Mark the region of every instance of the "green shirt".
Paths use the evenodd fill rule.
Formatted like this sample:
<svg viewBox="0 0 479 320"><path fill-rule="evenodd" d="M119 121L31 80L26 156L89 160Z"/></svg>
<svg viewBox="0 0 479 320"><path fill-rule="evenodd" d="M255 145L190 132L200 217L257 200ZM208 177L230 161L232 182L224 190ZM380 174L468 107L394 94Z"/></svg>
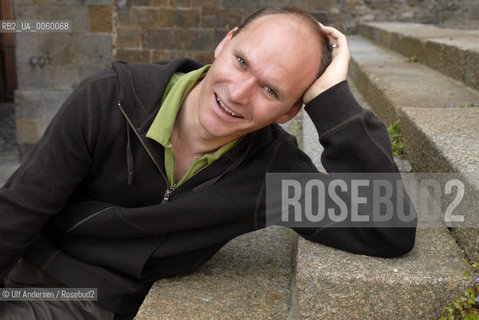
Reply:
<svg viewBox="0 0 479 320"><path fill-rule="evenodd" d="M175 159L174 150L171 141L172 130L178 113L184 100L191 89L199 80L203 79L211 65L207 65L199 69L192 71L186 74L179 72L175 73L168 84L162 98L162 106L145 136L159 142L165 148L164 157L164 163L168 181L169 187L178 186L196 173L216 160L233 146L239 140L237 139L224 145L214 152L207 154L195 159L185 174L179 181L175 182L174 179Z"/></svg>

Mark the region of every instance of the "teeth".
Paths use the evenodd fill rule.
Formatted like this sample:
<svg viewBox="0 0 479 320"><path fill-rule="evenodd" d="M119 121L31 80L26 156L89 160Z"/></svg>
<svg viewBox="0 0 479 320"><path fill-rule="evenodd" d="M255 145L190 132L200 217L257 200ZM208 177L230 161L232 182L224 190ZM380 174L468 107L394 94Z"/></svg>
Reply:
<svg viewBox="0 0 479 320"><path fill-rule="evenodd" d="M222 102L217 96L216 99L220 106L228 113L234 117L239 117L237 118L242 117L236 114L225 106Z"/></svg>

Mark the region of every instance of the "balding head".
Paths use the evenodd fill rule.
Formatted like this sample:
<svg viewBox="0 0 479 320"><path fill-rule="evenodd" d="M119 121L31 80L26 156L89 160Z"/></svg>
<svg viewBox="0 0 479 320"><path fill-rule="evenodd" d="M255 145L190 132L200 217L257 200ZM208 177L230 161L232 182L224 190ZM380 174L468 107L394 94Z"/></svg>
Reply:
<svg viewBox="0 0 479 320"><path fill-rule="evenodd" d="M305 27L312 31L312 37L311 41L317 41L320 46L320 61L317 78L322 75L331 62L332 58L332 53L328 37L321 29L316 18L305 11L295 7L265 7L260 9L246 19L238 28L234 35L238 34L254 21L262 17L273 15L285 15L294 18Z"/></svg>

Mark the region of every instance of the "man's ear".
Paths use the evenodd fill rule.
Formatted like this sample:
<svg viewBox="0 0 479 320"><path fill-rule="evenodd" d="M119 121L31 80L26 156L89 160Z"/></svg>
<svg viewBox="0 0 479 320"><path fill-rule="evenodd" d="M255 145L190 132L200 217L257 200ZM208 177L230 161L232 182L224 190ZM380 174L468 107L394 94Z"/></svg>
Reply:
<svg viewBox="0 0 479 320"><path fill-rule="evenodd" d="M217 58L227 43L230 41L234 34L238 29L238 27L236 27L234 28L228 32L228 33L217 46L214 53L214 58Z"/></svg>
<svg viewBox="0 0 479 320"><path fill-rule="evenodd" d="M300 110L302 106L302 101L299 101L285 113L281 116L275 121L281 124L285 123L294 117Z"/></svg>

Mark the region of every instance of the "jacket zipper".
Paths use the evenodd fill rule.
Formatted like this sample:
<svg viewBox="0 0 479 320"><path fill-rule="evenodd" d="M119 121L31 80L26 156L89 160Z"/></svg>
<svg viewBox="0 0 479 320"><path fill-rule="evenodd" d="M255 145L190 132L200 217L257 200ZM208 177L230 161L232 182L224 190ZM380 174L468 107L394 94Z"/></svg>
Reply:
<svg viewBox="0 0 479 320"><path fill-rule="evenodd" d="M128 116L122 107L120 101L118 101L118 106L123 115L139 140L149 156L152 160L162 176L165 181L167 186L170 184L168 184L168 180L167 178L162 171L159 164L158 163L155 159L148 147L147 147ZM164 201L168 201L169 198L171 194L176 187L175 183L171 188L167 188L163 198Z"/></svg>
<svg viewBox="0 0 479 320"><path fill-rule="evenodd" d="M176 189L178 184L174 183L169 189L169 183L167 178L161 170L159 165L152 154L148 147L146 146L141 137L134 126L126 113L123 109L121 105L120 101L118 101L118 106L120 110L137 137L140 141L142 145L160 172L166 183L167 187L167 188L163 196L163 202L168 202L171 195ZM189 180L194 177L208 167L209 165L200 170L200 171L196 172Z"/></svg>
<svg viewBox="0 0 479 320"><path fill-rule="evenodd" d="M168 187L169 185L167 177L164 174L160 168L159 164L157 162L149 149L145 144L136 129L133 125L130 119L122 107L120 101L118 101L118 106L120 110L137 137L148 154L149 156L155 164L165 181L166 182L167 188L163 196L163 202L168 202L170 197L173 192L177 188L177 184L175 183L170 187ZM197 172L192 176L196 176L199 173L205 169L206 168L202 168L199 172Z"/></svg>
<svg viewBox="0 0 479 320"><path fill-rule="evenodd" d="M176 189L177 185L175 182L171 187L172 188L167 188L167 189L164 194L163 200L164 202L168 202L170 196L172 192Z"/></svg>

